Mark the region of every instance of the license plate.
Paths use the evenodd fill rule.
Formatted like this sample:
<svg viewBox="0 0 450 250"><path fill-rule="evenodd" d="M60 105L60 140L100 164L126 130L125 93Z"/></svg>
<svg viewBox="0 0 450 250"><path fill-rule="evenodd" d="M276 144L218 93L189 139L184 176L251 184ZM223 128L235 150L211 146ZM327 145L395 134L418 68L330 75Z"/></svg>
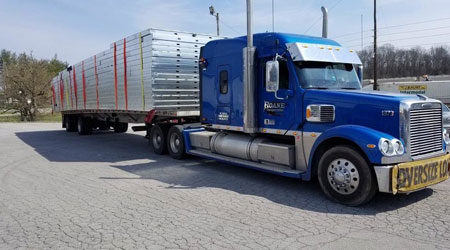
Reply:
<svg viewBox="0 0 450 250"><path fill-rule="evenodd" d="M393 193L402 192L409 192L421 189L431 185L433 185L448 179L449 177L449 170L450 154L442 156L423 160L399 164L393 168L392 177L392 181Z"/></svg>

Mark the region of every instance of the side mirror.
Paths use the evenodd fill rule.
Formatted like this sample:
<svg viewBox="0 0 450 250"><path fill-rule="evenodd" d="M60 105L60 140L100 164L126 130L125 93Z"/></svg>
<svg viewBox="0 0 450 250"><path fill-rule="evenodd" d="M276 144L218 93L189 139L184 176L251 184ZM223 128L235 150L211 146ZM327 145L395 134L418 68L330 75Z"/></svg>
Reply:
<svg viewBox="0 0 450 250"><path fill-rule="evenodd" d="M361 65L357 65L357 74L361 84L363 84L363 66Z"/></svg>
<svg viewBox="0 0 450 250"><path fill-rule="evenodd" d="M266 91L269 92L277 92L279 88L279 62L275 60L276 61L270 61L266 62Z"/></svg>

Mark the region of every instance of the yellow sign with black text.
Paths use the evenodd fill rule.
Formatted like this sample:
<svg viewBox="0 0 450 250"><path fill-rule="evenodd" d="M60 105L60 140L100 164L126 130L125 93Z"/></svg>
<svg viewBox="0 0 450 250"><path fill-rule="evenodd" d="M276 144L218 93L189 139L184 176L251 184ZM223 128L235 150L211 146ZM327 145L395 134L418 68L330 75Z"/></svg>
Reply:
<svg viewBox="0 0 450 250"><path fill-rule="evenodd" d="M428 186L433 185L448 179L449 177L449 172L450 154L442 156L423 160L399 164L393 168L392 177L392 181L393 193L402 192L409 192L424 188Z"/></svg>
<svg viewBox="0 0 450 250"><path fill-rule="evenodd" d="M399 93L410 94L425 94L425 93L427 89L427 85L402 85L398 86Z"/></svg>

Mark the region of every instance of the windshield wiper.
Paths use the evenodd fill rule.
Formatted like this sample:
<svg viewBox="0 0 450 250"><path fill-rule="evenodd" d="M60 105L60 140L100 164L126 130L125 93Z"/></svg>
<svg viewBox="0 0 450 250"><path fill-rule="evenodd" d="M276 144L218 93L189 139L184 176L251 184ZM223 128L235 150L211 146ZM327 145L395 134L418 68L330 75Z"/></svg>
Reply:
<svg viewBox="0 0 450 250"><path fill-rule="evenodd" d="M320 90L324 89L328 89L328 87L322 87L318 86L316 87L309 87L306 89L320 89Z"/></svg>
<svg viewBox="0 0 450 250"><path fill-rule="evenodd" d="M349 90L356 90L359 88L349 87L344 87L340 89Z"/></svg>

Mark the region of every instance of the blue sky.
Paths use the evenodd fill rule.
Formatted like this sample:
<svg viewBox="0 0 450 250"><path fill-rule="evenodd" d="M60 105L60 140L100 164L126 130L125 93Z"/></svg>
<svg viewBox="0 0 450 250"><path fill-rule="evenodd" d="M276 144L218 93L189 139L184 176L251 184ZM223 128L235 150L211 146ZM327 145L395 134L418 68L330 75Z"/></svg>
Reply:
<svg viewBox="0 0 450 250"><path fill-rule="evenodd" d="M0 49L6 49L18 52L32 52L37 58L51 58L56 53L60 59L73 64L107 48L111 42L150 27L215 34L215 18L209 15L208 7L212 4L221 16L221 34L230 37L244 35L246 31L245 0L134 0L88 0L0 0ZM320 6L325 5L329 10L329 37L334 38L345 46L355 49L360 49L361 14L363 17L363 29L367 31L363 34L365 46L372 41L370 30L373 24L373 0L275 0L275 31L321 36L321 15ZM446 0L378 0L379 40L382 43L388 42L396 46L407 48L416 45L430 46L436 43L450 44L450 2ZM256 32L271 31L271 0L254 0L254 28ZM418 23L404 26L390 27L411 23ZM350 33L357 33L349 36L342 36ZM442 19L438 21L430 20Z"/></svg>

